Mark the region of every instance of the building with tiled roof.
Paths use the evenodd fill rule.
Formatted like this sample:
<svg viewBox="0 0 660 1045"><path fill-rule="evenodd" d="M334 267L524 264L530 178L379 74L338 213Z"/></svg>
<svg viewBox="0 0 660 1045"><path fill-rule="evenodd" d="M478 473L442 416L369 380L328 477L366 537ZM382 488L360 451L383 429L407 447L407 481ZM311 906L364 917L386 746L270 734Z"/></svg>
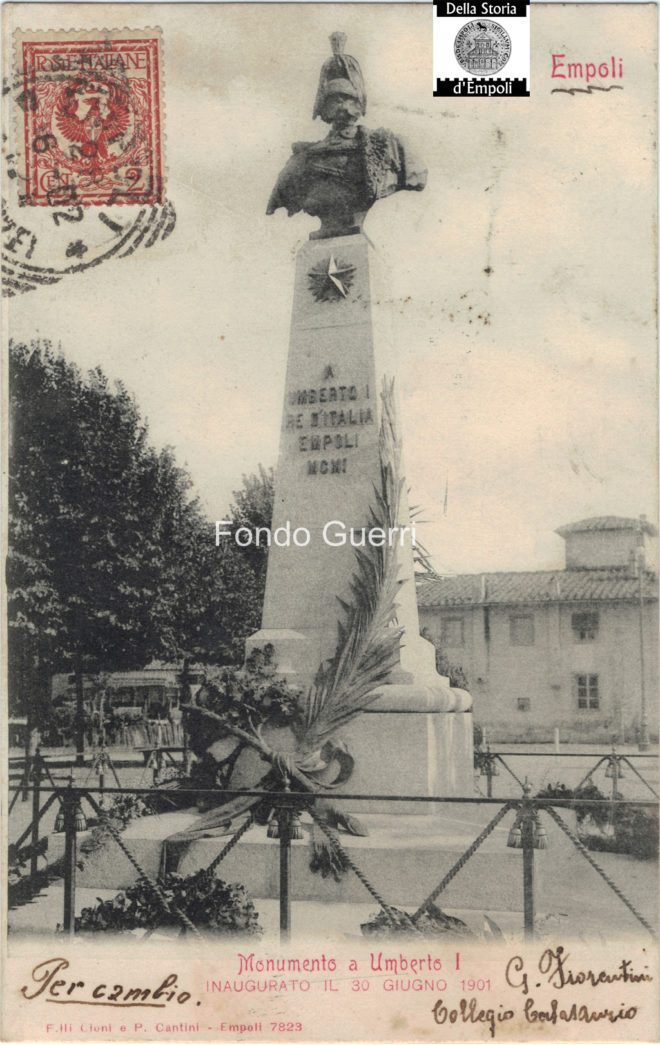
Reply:
<svg viewBox="0 0 660 1045"><path fill-rule="evenodd" d="M619 531L627 531L635 533L642 532L648 536L657 536L657 529L647 521L646 517L642 515L639 519L619 516L606 516L592 517L559 527L555 532L563 536L580 532Z"/></svg>
<svg viewBox="0 0 660 1045"><path fill-rule="evenodd" d="M563 740L608 740L614 735L633 741L640 733L643 701L651 734L658 737L657 710L658 587L655 573L645 567L647 541L658 533L648 520L606 516L573 522L555 531L565 540L566 568L547 571L516 571L446 576L422 575L418 582L418 602L421 628L437 647L439 663L462 669L474 700L475 719L494 741L551 740L557 727Z"/></svg>

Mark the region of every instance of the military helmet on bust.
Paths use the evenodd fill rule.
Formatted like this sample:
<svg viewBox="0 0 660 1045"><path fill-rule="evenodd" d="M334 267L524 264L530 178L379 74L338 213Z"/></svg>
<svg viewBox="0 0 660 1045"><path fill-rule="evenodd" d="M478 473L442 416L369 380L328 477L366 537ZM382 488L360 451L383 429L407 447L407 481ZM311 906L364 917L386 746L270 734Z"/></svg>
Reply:
<svg viewBox="0 0 660 1045"><path fill-rule="evenodd" d="M326 100L334 94L344 94L354 98L359 102L361 116L366 114L366 91L362 74L358 61L352 56L345 53L346 34L339 32L334 32L330 37L333 54L323 64L320 75L313 113L313 118L319 116L323 117L323 111Z"/></svg>

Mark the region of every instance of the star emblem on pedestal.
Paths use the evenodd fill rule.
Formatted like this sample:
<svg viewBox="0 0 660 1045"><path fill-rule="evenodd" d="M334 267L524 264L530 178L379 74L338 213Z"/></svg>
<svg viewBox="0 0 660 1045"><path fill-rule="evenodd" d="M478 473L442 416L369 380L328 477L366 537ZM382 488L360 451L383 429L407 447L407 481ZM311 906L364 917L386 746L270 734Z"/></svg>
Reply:
<svg viewBox="0 0 660 1045"><path fill-rule="evenodd" d="M310 290L317 301L337 301L346 298L353 281L355 266L336 260L332 253L330 258L322 261L312 268L308 274Z"/></svg>

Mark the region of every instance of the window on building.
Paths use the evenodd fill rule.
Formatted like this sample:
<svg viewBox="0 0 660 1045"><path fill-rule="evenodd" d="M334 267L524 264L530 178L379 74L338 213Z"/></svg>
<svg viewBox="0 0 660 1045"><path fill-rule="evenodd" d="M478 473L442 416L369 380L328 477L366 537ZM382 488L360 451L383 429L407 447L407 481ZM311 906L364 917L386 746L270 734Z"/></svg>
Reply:
<svg viewBox="0 0 660 1045"><path fill-rule="evenodd" d="M463 617L453 617L443 619L441 633L441 645L444 647L456 647L464 645L464 621Z"/></svg>
<svg viewBox="0 0 660 1045"><path fill-rule="evenodd" d="M572 614L572 628L574 641L579 642L584 642L595 641L598 635L599 623L599 613L595 611L586 611L582 612L577 612Z"/></svg>
<svg viewBox="0 0 660 1045"><path fill-rule="evenodd" d="M599 684L599 678L597 674L580 674L575 676L575 680L578 710L591 710L598 709L600 705Z"/></svg>
<svg viewBox="0 0 660 1045"><path fill-rule="evenodd" d="M531 710L531 702L530 698L524 697L518 697L517 700L517 708L519 711L528 712Z"/></svg>
<svg viewBox="0 0 660 1045"><path fill-rule="evenodd" d="M510 629L510 644L518 646L528 646L533 645L535 640L534 617L532 614L521 614L519 615L511 615L509 619Z"/></svg>

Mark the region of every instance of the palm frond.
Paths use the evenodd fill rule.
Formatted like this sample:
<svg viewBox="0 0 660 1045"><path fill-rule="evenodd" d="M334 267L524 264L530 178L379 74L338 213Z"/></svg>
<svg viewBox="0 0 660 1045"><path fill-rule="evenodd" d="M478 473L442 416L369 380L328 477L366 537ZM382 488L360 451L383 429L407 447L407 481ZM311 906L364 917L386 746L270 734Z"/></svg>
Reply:
<svg viewBox="0 0 660 1045"><path fill-rule="evenodd" d="M424 545L417 539L414 550L414 564L419 567L429 575L438 580L440 576L434 566L430 554Z"/></svg>
<svg viewBox="0 0 660 1045"><path fill-rule="evenodd" d="M362 712L378 698L377 689L398 663L403 630L396 623L396 601L400 584L396 548L386 541L382 547L366 546L356 550L356 567L350 583L351 599L338 599L343 616L338 625L338 639L335 655L321 665L307 695L303 743L309 749L316 747ZM374 488L374 498L369 513L369 528L381 527L385 532L397 524L404 479L400 476L401 446L397 433L394 399L394 380L384 380L381 395L382 411L379 435L380 481Z"/></svg>

